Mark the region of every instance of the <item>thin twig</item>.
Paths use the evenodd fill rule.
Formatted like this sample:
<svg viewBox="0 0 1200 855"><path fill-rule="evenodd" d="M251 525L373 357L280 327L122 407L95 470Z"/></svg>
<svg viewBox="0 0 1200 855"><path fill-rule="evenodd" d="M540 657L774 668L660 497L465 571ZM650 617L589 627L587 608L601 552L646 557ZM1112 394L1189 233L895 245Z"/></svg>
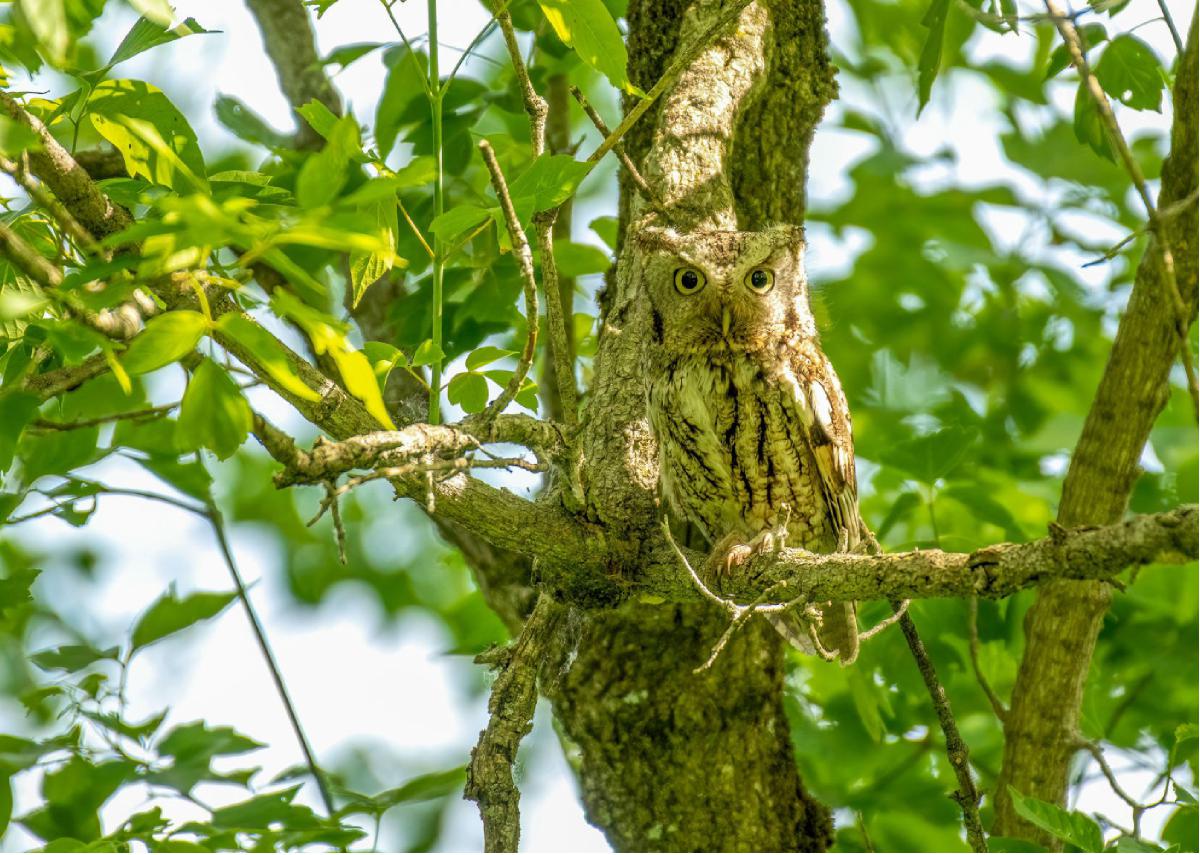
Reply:
<svg viewBox="0 0 1200 855"><path fill-rule="evenodd" d="M534 214L535 232L541 263L543 292L546 300L551 356L561 404L563 419L569 427L577 422L577 394L571 356L567 338L561 294L553 251L553 228L559 208ZM526 64L520 53L511 18L506 9L501 8L494 14L501 28L530 122L531 151L536 159L546 151L546 126L549 109L548 102L538 94L531 81ZM488 162L495 188L500 170ZM511 236L516 218L510 220L505 209L505 217ZM528 314L532 325L537 323L537 313L531 310ZM515 234L512 241L516 249ZM532 334L527 344L532 343Z"/></svg>
<svg viewBox="0 0 1200 855"><path fill-rule="evenodd" d="M1158 0L1158 4L1162 13L1163 19L1167 25L1177 50L1178 55L1184 54L1184 45L1180 34L1176 26L1167 4L1165 0Z"/></svg>
<svg viewBox="0 0 1200 855"><path fill-rule="evenodd" d="M968 747L962 739L945 693L937 677L934 666L921 640L910 613L905 612L900 620L901 628L930 696L946 741L947 756L958 780L959 789L951 797L960 805L969 844L974 852L988 852L987 844L979 814L980 795L973 780L970 769ZM893 609L900 612L900 602L893 601Z"/></svg>
<svg viewBox="0 0 1200 855"><path fill-rule="evenodd" d="M395 194L398 207L401 213L412 232L431 259L434 258L434 252L413 220L400 198L399 194Z"/></svg>
<svg viewBox="0 0 1200 855"><path fill-rule="evenodd" d="M978 597L972 595L967 602L968 644L970 660L978 683L986 696L998 719L1002 722L1006 720L1008 712L1007 708L993 690L983 672L979 660L978 607Z"/></svg>
<svg viewBox="0 0 1200 855"><path fill-rule="evenodd" d="M524 60L521 55L511 17L506 9L502 8L495 12L495 17L500 26L516 77L523 96L524 105L531 122L531 147L533 156L537 158L545 152L546 140L546 122L549 108L547 102L538 94L533 86Z"/></svg>
<svg viewBox="0 0 1200 855"><path fill-rule="evenodd" d="M1065 14L1053 0L1044 0L1047 9L1066 46L1072 62L1095 104L1110 142L1115 149L1139 196L1147 213L1147 228L1153 233L1161 257L1162 277L1174 315L1174 324L1179 340L1178 344L1193 402L1193 417L1200 423L1200 395L1188 332L1191 318L1179 290L1173 255L1163 222L1160 218L1143 174L1121 130L1107 96L1086 58L1080 36L1071 17ZM1178 46L1182 54L1182 42Z"/></svg>
<svg viewBox="0 0 1200 855"><path fill-rule="evenodd" d="M222 516L216 504L211 499L207 502L206 515L214 532L225 563L235 587L237 595L246 614L261 653L265 661L294 733L300 745L306 764L316 783L328 815L334 816L335 808L328 786L300 720L261 622L250 600L247 588L237 567L226 534Z"/></svg>
<svg viewBox="0 0 1200 855"><path fill-rule="evenodd" d="M596 163L623 138L630 129L650 108L663 93L672 86L680 75L690 66L697 56L710 45L713 40L738 19L751 0L739 0L723 12L713 25L688 48L677 51L670 65L654 85L587 159L591 163Z"/></svg>
<svg viewBox="0 0 1200 855"><path fill-rule="evenodd" d="M525 344L516 368L501 394L488 406L483 415L485 422L502 412L519 392L523 385L535 355L538 329L538 312L537 283L533 266L532 253L516 213L502 172L490 143L485 139L480 141L479 148L491 177L492 186L496 193L512 243L513 253L523 279L528 330ZM542 258L544 272L547 259Z"/></svg>
<svg viewBox="0 0 1200 855"><path fill-rule="evenodd" d="M628 155L623 144L618 141L613 144L613 150L628 173L635 187L652 209L658 211L663 211L662 204ZM571 94L603 137L607 138L612 132L600 115L588 101L580 89L573 85L569 88Z"/></svg>
<svg viewBox="0 0 1200 855"><path fill-rule="evenodd" d="M910 602L909 600L902 600L899 609L887 617L881 620L870 629L860 633L858 638L860 643L864 641L869 640L900 620L907 612Z"/></svg>
<svg viewBox="0 0 1200 855"><path fill-rule="evenodd" d="M505 0L498 9L493 11L492 18L475 36L466 49L462 51L460 57L452 69L447 79L447 89L454 80L460 68L468 58L474 55L474 51L493 29L498 15L506 11L512 0ZM480 55L481 59L490 60L490 58Z"/></svg>

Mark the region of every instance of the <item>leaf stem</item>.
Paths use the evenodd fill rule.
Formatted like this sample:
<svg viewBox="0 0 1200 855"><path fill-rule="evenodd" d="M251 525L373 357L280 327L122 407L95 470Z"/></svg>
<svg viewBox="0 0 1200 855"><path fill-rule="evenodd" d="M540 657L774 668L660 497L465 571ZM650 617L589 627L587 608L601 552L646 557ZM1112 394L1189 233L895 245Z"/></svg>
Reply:
<svg viewBox="0 0 1200 855"><path fill-rule="evenodd" d="M443 92L439 72L437 6L436 0L428 0L429 56L429 98L431 111L433 156L435 161L434 194L434 211L435 219L444 213L443 128L442 122L443 116L442 108ZM432 340L436 354L442 354L443 332L442 306L443 302L444 258L441 237L435 231L433 235L432 286ZM428 421L432 424L440 423L440 401L442 369L441 355L431 365L428 404Z"/></svg>
<svg viewBox="0 0 1200 855"><path fill-rule="evenodd" d="M225 563L234 584L238 597L245 612L278 694L283 704L292 729L301 748L306 764L316 783L328 815L332 818L335 813L333 801L325 779L317 763L313 750L301 723L279 667L260 620L250 600L247 588L236 564L226 533L222 516L214 501L208 499L204 514L212 527Z"/></svg>

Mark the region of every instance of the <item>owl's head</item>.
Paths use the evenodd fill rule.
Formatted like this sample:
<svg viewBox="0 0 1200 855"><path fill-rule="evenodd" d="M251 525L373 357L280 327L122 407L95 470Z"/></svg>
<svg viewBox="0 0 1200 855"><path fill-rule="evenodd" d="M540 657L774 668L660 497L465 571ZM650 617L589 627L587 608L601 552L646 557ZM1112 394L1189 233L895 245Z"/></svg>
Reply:
<svg viewBox="0 0 1200 855"><path fill-rule="evenodd" d="M804 232L797 226L779 226L760 231L706 231L681 234L670 229L651 226L636 233L644 261L642 273L650 301L653 342L672 353L699 352L710 353L715 350L756 351L775 346L781 341L796 336L815 337L816 329L809 305L807 285L803 269Z"/></svg>

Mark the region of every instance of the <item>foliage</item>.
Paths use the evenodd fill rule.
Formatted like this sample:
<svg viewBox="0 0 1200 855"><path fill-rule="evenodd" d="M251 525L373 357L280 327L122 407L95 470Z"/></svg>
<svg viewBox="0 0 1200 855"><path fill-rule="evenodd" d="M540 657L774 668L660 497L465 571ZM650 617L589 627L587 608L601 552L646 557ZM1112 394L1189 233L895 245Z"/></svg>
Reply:
<svg viewBox="0 0 1200 855"><path fill-rule="evenodd" d="M386 399L397 378L424 384L445 365L444 399L465 413L481 413L508 383L529 327L518 300L523 287L499 204L475 145L485 138L495 149L521 223L565 202L602 204L606 213L553 248L560 273L578 278L574 336L583 388L590 376L596 294L616 240L611 165L594 166L567 152L533 155L514 72L507 63L467 62L430 81L428 44L420 39L338 47L321 61L333 68L381 55L385 74L368 123L312 100L297 112L320 144L308 149L228 95L210 107L237 144L225 152L198 133L202 121L150 82L121 76L121 63L209 32L195 19L177 23L163 0L127 0L138 16L107 60L99 61L94 27L128 19L117 0L22 0L0 13L0 60L12 75L38 81L21 100L73 152L107 144L120 153L126 175L101 182L134 222L90 248L24 195L9 199L0 221L65 274L56 288L7 261L0 265L0 641L4 666L0 690L28 710L29 731L0 737L0 828L15 822L47 851L275 849L367 847L367 830L398 804L437 802L413 849L436 846L441 812L462 791L462 768L408 775L407 783L364 796L351 770L323 771L338 808L328 816L296 798L312 774L302 767L264 781L258 769L229 767L261 744L221 723L126 719L126 679L139 650L235 606L236 592L165 592L122 638L92 639L37 586L40 563L10 527L39 518L84 527L106 497L123 493L95 473L145 469L170 492L148 493L216 521L214 508L284 544L280 566L295 602L316 607L344 582L358 581L393 620L424 613L447 630L456 652L474 654L505 637L458 555L433 540L427 519L405 511L408 554L382 556L368 546L367 523L397 511L374 492L344 499L349 565L339 566L331 527L306 527L316 496L273 489L273 464L248 440L263 381L295 400L320 397L299 376L298 358L329 366L382 427L393 427ZM1053 514L1066 458L1082 427L1145 237L1086 275L1078 268L1145 220L1053 27L1014 2L846 0L852 36L836 44L843 94L824 130L868 152L847 170L851 192L812 199L809 233L845 259L814 274L815 310L854 411L864 513L887 547L969 548L1036 536ZM791 664L789 707L798 762L809 788L838 810L840 849L963 850L957 806L943 796L955 786L920 679L901 643L871 642L851 670L797 657ZM1129 579L1100 638L1084 711L1084 736L1156 775L1162 833L1136 836L1113 817L1092 817L1014 795L1020 814L1079 850L1154 851L1195 848L1197 582L1195 572L1152 567ZM513 20L532 46L530 73L540 92L557 76L612 114L618 93L645 97L628 79L618 0L512 2ZM995 787L1004 737L972 668L964 603L929 600L912 606L956 712L984 790ZM1097 79L1124 111L1162 111L1173 64L1118 18L1111 2L1079 17ZM1004 166L984 184L961 177L962 146L923 157L892 104L912 104L925 122L970 87L994 101ZM1145 513L1196 501L1198 459L1186 392L1177 387L1153 434L1131 509ZM979 606L980 669L1003 698L1014 682L1029 594ZM86 320L172 282L181 294L127 343ZM99 810L119 791L140 787L163 803L116 820ZM1133 141L1144 172L1156 176L1165 150L1164 122ZM0 120L0 154L16 160L39 145L22 124ZM32 378L96 365L87 381L46 398ZM12 782L38 780L39 806L12 815ZM1019 64L977 59L987 39L1018 43ZM514 400L533 413L547 405L529 379ZM360 310L386 289L385 319L367 325ZM209 807L194 792L213 781L224 786L222 806ZM596 137L586 118L572 107L569 138ZM441 105L440 150L432 144L430 99ZM504 55L491 26L476 51ZM46 629L71 641L30 650ZM1028 843L995 839L995 851L1023 851ZM443 186L445 212L435 215L434 186ZM321 16L339 0L310 3ZM1081 765L1076 788L1096 769Z"/></svg>

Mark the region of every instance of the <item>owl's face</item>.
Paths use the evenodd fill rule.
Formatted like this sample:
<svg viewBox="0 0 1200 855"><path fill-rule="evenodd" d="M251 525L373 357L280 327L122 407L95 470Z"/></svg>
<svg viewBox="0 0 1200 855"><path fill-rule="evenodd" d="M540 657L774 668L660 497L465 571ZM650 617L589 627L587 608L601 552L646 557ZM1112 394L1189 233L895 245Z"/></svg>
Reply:
<svg viewBox="0 0 1200 855"><path fill-rule="evenodd" d="M647 227L635 237L644 253L643 281L650 297L653 341L669 353L709 353L722 350L754 352L768 348L796 335L815 337L815 326L809 305L807 286L803 270L803 233L799 227L781 226L757 232L713 231L680 234L670 229Z"/></svg>

